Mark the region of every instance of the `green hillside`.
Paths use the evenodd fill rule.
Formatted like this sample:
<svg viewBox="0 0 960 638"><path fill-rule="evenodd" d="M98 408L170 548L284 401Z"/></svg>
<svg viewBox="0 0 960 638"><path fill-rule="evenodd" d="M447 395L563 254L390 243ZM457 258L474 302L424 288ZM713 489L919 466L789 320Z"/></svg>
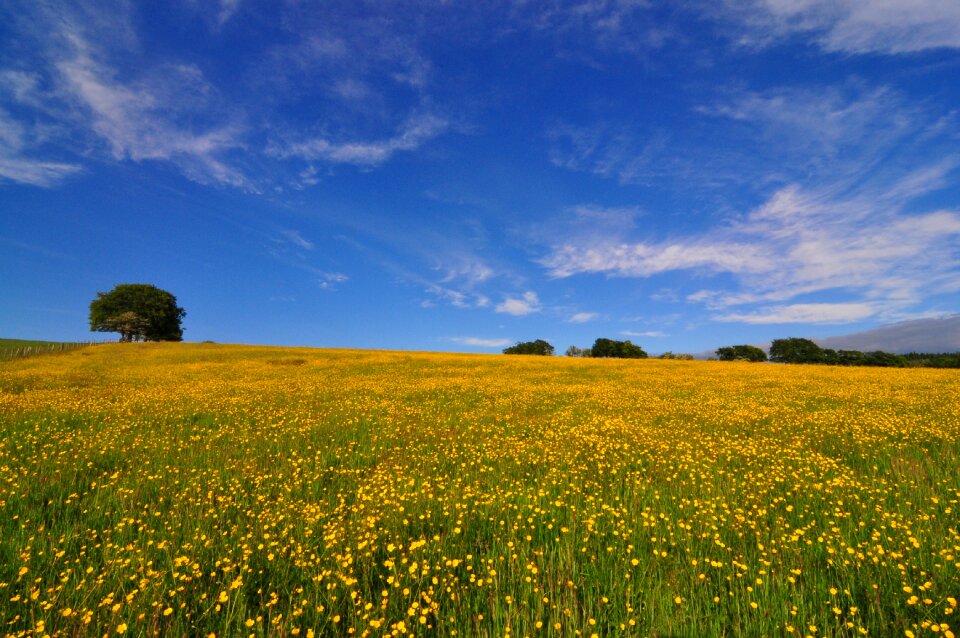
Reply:
<svg viewBox="0 0 960 638"><path fill-rule="evenodd" d="M90 345L91 342L59 342L32 340L6 339L0 338L0 360L6 360L30 356L67 351Z"/></svg>

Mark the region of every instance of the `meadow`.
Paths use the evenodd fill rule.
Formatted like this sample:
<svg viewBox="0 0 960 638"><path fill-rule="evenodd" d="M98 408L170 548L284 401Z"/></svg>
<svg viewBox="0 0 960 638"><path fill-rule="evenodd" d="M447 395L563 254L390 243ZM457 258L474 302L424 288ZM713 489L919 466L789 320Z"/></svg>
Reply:
<svg viewBox="0 0 960 638"><path fill-rule="evenodd" d="M0 636L656 636L953 636L960 631L960 374L953 370L853 368L659 360L632 361L268 348L152 343L107 345L0 363Z"/></svg>
<svg viewBox="0 0 960 638"><path fill-rule="evenodd" d="M0 361L12 359L66 351L92 345L88 342L57 342L11 339L0 339Z"/></svg>

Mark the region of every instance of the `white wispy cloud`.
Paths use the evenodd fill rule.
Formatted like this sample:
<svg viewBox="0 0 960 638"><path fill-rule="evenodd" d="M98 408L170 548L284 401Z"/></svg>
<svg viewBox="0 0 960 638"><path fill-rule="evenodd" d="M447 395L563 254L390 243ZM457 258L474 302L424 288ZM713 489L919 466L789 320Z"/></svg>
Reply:
<svg viewBox="0 0 960 638"><path fill-rule="evenodd" d="M504 274L499 268L495 268L477 252L476 248L456 239L455 234L445 236L429 229L413 234L405 239L425 259L433 262L433 270L441 275L437 281L413 275L406 276L425 287L427 292L457 308L487 308L492 304L489 296L483 292L485 285L492 279ZM397 234L391 234L394 239Z"/></svg>
<svg viewBox="0 0 960 638"><path fill-rule="evenodd" d="M646 0L579 0L575 2L525 2L507 3L508 13L504 18L514 28L522 28L535 37L548 37L557 49L557 55L597 66L595 54L612 52L643 55L661 48L670 40L680 37L665 21L650 20L650 10L654 5Z"/></svg>
<svg viewBox="0 0 960 638"><path fill-rule="evenodd" d="M573 171L589 173L616 181L621 184L662 186L668 184L683 187L695 186L705 188L748 181L742 174L745 165L761 163L754 157L757 150L750 148L748 153L734 143L724 148L723 132L681 111L677 122L665 127L639 126L633 120L611 119L591 124L564 123L550 127L545 134L549 143L548 158L553 165ZM704 148L704 139L713 139L712 147Z"/></svg>
<svg viewBox="0 0 960 638"><path fill-rule="evenodd" d="M637 220L646 213L638 206L612 206L595 203L584 203L563 208L559 213L543 220L537 220L527 225L522 232L538 243L557 246L572 242L582 246L593 243L607 245L628 240L637 226Z"/></svg>
<svg viewBox="0 0 960 638"><path fill-rule="evenodd" d="M600 316L599 313L591 312L578 312L571 316L567 321L571 323L586 323L592 321L596 319Z"/></svg>
<svg viewBox="0 0 960 638"><path fill-rule="evenodd" d="M12 104L33 112L25 118L16 109L7 119L25 128L16 145L0 149L0 178L49 187L78 170L91 158L172 164L189 179L206 184L223 184L258 193L277 183L300 189L319 183L317 163L378 167L398 153L411 152L450 129L451 124L424 92L432 65L418 51L415 25L344 13L335 20L320 19L292 4L278 9L274 22L290 25L293 44L286 47L266 44L254 61L238 67L234 74L246 78L242 97L212 69L204 55L184 49L177 57L161 54L139 32L134 9L124 1L89 4L22 3L12 27L17 45L32 52L16 61L17 68L0 68L0 108ZM220 0L206 5L187 7L218 36L244 7L244 0ZM308 118L292 117L288 101L306 95L322 96ZM402 85L407 92L399 101L383 84ZM43 140L61 152L56 157L41 150ZM276 158L295 160L281 165Z"/></svg>
<svg viewBox="0 0 960 638"><path fill-rule="evenodd" d="M287 242L304 250L312 250L315 248L315 244L311 241L303 237L300 231L292 229L286 229L279 232L282 238L281 241Z"/></svg>
<svg viewBox="0 0 960 638"><path fill-rule="evenodd" d="M657 338L664 337L668 336L668 334L661 331L631 331L627 330L620 333L620 334L625 336Z"/></svg>
<svg viewBox="0 0 960 638"><path fill-rule="evenodd" d="M871 167L878 175L917 160L917 152L938 140L941 147L949 137L941 128L956 129L956 115L914 101L886 86L870 86L854 79L836 85L814 86L788 86L762 91L726 89L687 112L676 113L676 121L668 128L638 127L630 121L602 121L590 124L557 123L546 132L549 159L555 166L612 179L624 184L668 186L681 189L695 188L705 193L732 186L758 189L802 175L804 179L856 179Z"/></svg>
<svg viewBox="0 0 960 638"><path fill-rule="evenodd" d="M458 308L464 309L489 307L490 299L483 294L465 290L460 290L436 284L425 283L427 292L448 303Z"/></svg>
<svg viewBox="0 0 960 638"><path fill-rule="evenodd" d="M593 226L601 226L609 228L627 229L635 227L637 218L643 214L639 206L603 206L595 204L579 204L571 209L578 221Z"/></svg>
<svg viewBox="0 0 960 638"><path fill-rule="evenodd" d="M217 23L221 26L232 18L239 8L242 0L219 0L219 10L217 14Z"/></svg>
<svg viewBox="0 0 960 638"><path fill-rule="evenodd" d="M536 293L532 291L527 291L520 297L506 297L502 303L496 305L495 312L518 316L524 316L540 312L542 308L540 301Z"/></svg>
<svg viewBox="0 0 960 638"><path fill-rule="evenodd" d="M675 303L680 300L677 291L668 288L664 288L650 295L650 300L658 302Z"/></svg>
<svg viewBox="0 0 960 638"><path fill-rule="evenodd" d="M136 56L140 45L133 28L130 13L123 6L61 7L56 10L39 3L25 12L31 15L16 24L24 27L20 43L30 42L36 54L21 63L25 68L1 70L5 90L0 91L0 102L30 111L29 127L20 119L23 130L18 146L9 146L0 157L7 178L47 186L81 169L78 162L39 160L30 148L45 145L77 158L89 159L105 143L108 154L115 160L170 162L189 178L202 183L228 184L255 191L253 184L237 166L233 152L245 146L243 128L221 103L216 91L196 64L184 63L131 64L129 58Z"/></svg>
<svg viewBox="0 0 960 638"><path fill-rule="evenodd" d="M491 304L491 299L484 291L484 284L498 274L473 248L459 241L454 232L448 234L438 233L435 229L411 227L408 223L396 228L385 224L372 231L385 245L399 247L403 254L413 257L417 261L429 265L430 273L426 274L391 259L384 259L383 253L378 253L378 260L400 280L423 289L431 297L420 301L421 306L427 308L434 307L440 303L463 309L488 308Z"/></svg>
<svg viewBox="0 0 960 638"><path fill-rule="evenodd" d="M818 43L824 50L859 54L875 52L891 54L915 52L931 49L960 47L960 4L947 0L730 0L725 4L731 11L730 17L747 26L741 42L762 46L793 34L803 34Z"/></svg>
<svg viewBox="0 0 960 638"><path fill-rule="evenodd" d="M322 160L327 162L369 166L381 164L398 152L415 150L422 144L444 132L448 127L448 121L431 113L412 117L395 136L382 140L367 142L333 142L325 138L316 138L294 142L284 146L277 146L272 150L278 157L297 157L308 160Z"/></svg>
<svg viewBox="0 0 960 638"><path fill-rule="evenodd" d="M868 303L803 303L768 307L756 312L748 313L733 313L715 316L714 320L728 322L739 322L751 324L774 324L797 323L832 324L850 323L872 317L878 312L874 304Z"/></svg>
<svg viewBox="0 0 960 638"><path fill-rule="evenodd" d="M6 150L0 149L0 178L40 187L51 187L58 184L68 177L81 171L81 166L74 164L44 161L12 156L8 156Z"/></svg>
<svg viewBox="0 0 960 638"><path fill-rule="evenodd" d="M577 244L566 244L555 248L541 263L548 268L551 277L562 278L581 273L605 273L625 277L646 277L669 271L701 268L709 271L743 273L768 271L772 268L771 257L763 247L746 242L713 242L706 240L680 240L673 242L584 246Z"/></svg>
<svg viewBox="0 0 960 638"><path fill-rule="evenodd" d="M615 178L622 183L642 182L645 178L643 167L653 164L660 148L651 148L649 138L627 126L611 125L603 123L587 125L561 123L550 128L545 134L551 143L548 159L556 166L576 171L584 171L605 177Z"/></svg>
<svg viewBox="0 0 960 638"><path fill-rule="evenodd" d="M77 33L68 32L67 37L72 46L72 54L56 62L63 89L89 116L91 128L108 143L115 159L171 161L196 181L220 183L243 187L251 186L248 179L225 159L224 152L242 147L241 130L236 124L201 126L199 132L190 121L207 108L203 103L212 89L196 66L184 65L166 66L132 83L120 81L111 67L99 60L93 46Z"/></svg>
<svg viewBox="0 0 960 638"><path fill-rule="evenodd" d="M636 238L636 232L568 238L554 242L540 262L554 278L593 273L619 277L649 277L668 272L689 271L698 275L727 274L736 283L687 295L687 300L719 312L717 319L753 323L825 321L835 323L875 317L891 319L932 295L949 293L960 270L955 256L960 235L960 210L944 209L918 212L914 201L953 183L960 161L949 143L960 128L953 115L933 112L909 102L888 88L853 85L823 89L781 90L733 95L699 111L704 115L748 124L750 133L739 144L775 149L777 174L747 160L742 171L758 184L779 184L761 205L703 231L664 239ZM601 140L596 147L583 143L585 168L602 166L605 159L612 159L612 172L623 171L625 159L609 150L609 142ZM732 307L748 307L747 311L731 312ZM829 303L819 303L829 291Z"/></svg>
<svg viewBox="0 0 960 638"><path fill-rule="evenodd" d="M402 12L391 12L391 3L368 5L364 11L344 11L332 6L329 11L318 12L310 6L299 3L286 3L275 11L282 23L295 26L289 30L290 38L268 49L261 65L256 71L257 81L282 93L317 89L337 101L336 108L358 112L382 105L381 98L394 87L412 89L416 100L421 96L432 75L432 62L420 52L419 39L432 23L428 20L412 19Z"/></svg>
<svg viewBox="0 0 960 638"><path fill-rule="evenodd" d="M8 112L0 107L0 178L33 186L50 187L59 183L64 179L81 171L81 167L77 164L36 158L35 155L42 154L43 132L28 124L17 120ZM14 75L7 74L0 81L20 79ZM13 84L9 86L15 94L21 91ZM27 95L20 98L27 99Z"/></svg>
<svg viewBox="0 0 960 638"><path fill-rule="evenodd" d="M470 287L489 281L495 275L495 271L482 259L473 254L461 253L446 258L445 263L437 267L445 272L441 282L446 283L459 281Z"/></svg>
<svg viewBox="0 0 960 638"><path fill-rule="evenodd" d="M327 273L321 273L319 276L318 285L322 290L333 291L337 289L337 284L343 283L349 280L348 276L342 273L336 272L329 272Z"/></svg>
<svg viewBox="0 0 960 638"><path fill-rule="evenodd" d="M715 104L698 107L700 113L729 119L752 127L760 144L771 145L774 152L785 156L786 167L815 172L825 170L835 175L839 163L859 163L879 147L891 144L903 137L917 134L917 125L922 124L923 114L894 91L886 87L866 87L854 82L837 86L811 87L785 87L763 92L745 91L732 93Z"/></svg>
<svg viewBox="0 0 960 638"><path fill-rule="evenodd" d="M469 346L487 348L501 348L511 344L513 342L509 339L497 338L463 337L453 337L449 339L454 342Z"/></svg>
<svg viewBox="0 0 960 638"><path fill-rule="evenodd" d="M751 323L824 322L836 323L859 320L905 308L931 295L949 292L960 269L954 256L960 239L960 211L940 210L924 213L906 212L907 204L918 196L936 189L953 169L950 162L921 168L880 190L873 188L848 196L838 196L829 189L818 193L793 185L781 189L738 223L708 231L709 238L696 236L665 242L586 246L573 243L555 247L542 261L552 277L569 277L576 274L597 273L623 277L647 277L676 270L698 270L711 273L728 273L737 277L739 287L731 290L702 290L686 298L715 309L739 305L781 302L754 312L720 314L716 319ZM799 296L836 291L854 298L840 303L784 303Z"/></svg>

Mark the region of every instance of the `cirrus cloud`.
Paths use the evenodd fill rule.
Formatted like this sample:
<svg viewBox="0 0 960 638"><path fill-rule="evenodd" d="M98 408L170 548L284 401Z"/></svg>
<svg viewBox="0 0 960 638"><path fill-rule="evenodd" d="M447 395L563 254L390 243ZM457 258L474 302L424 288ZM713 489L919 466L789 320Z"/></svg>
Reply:
<svg viewBox="0 0 960 638"><path fill-rule="evenodd" d="M607 237L570 235L553 242L539 262L554 279L590 274L621 278L648 278L669 273L687 272L690 277L723 279L718 286L684 294L688 302L703 303L717 320L750 323L841 323L870 319L894 320L928 299L956 291L960 266L955 257L960 238L960 209L916 204L951 185L960 167L960 159L948 141L957 137L959 127L954 114L930 112L886 88L852 86L817 93L809 90L779 90L728 97L722 104L700 110L706 115L750 124L756 139L785 157L796 156L796 165L781 161L779 171L806 175L791 180L747 164L743 168L759 183L773 184L759 205L696 231L661 239L622 232Z"/></svg>
<svg viewBox="0 0 960 638"><path fill-rule="evenodd" d="M836 197L830 192L808 191L797 185L784 186L737 224L710 232L710 238L696 236L665 242L606 245L581 245L570 243L555 247L541 262L553 277L563 278L581 274L603 274L620 277L648 277L673 271L688 270L730 274L738 280L737 290L702 290L687 296L688 301L705 303L710 309L773 302L782 303L745 313L729 312L714 317L718 320L752 323L839 323L856 321L905 309L929 296L954 291L959 267L954 257L960 238L960 211L940 210L924 213L906 213L905 206L916 197L936 189L955 167L949 162L916 170L882 190L870 189L849 197ZM839 302L781 304L802 296L829 292L849 297Z"/></svg>
<svg viewBox="0 0 960 638"><path fill-rule="evenodd" d="M734 313L716 316L714 320L728 322L741 322L751 324L774 324L799 323L837 324L854 322L868 318L876 314L876 309L872 303L804 303L769 307L757 312L749 313Z"/></svg>
<svg viewBox="0 0 960 638"><path fill-rule="evenodd" d="M449 340L464 345L475 347L488 348L502 348L512 343L510 339L498 338L464 337L453 337Z"/></svg>
<svg viewBox="0 0 960 638"><path fill-rule="evenodd" d="M316 138L294 142L283 146L274 146L271 152L279 158L296 157L308 160L321 160L329 162L367 166L379 165L391 158L397 152L414 150L430 139L439 135L448 128L448 121L433 114L424 114L413 117L407 121L398 133L392 137L378 141L366 142L332 142L325 138Z"/></svg>
<svg viewBox="0 0 960 638"><path fill-rule="evenodd" d="M748 27L741 41L750 44L769 44L789 35L798 34L808 36L825 50L859 54L876 52L889 54L908 53L932 49L960 47L960 3L941 0L729 0L725 6L732 12L726 15Z"/></svg>

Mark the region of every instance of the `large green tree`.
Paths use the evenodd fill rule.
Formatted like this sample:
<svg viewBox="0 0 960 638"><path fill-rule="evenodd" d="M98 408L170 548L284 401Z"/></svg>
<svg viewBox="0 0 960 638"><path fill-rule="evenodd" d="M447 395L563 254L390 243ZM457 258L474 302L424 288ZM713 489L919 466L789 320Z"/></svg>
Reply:
<svg viewBox="0 0 960 638"><path fill-rule="evenodd" d="M178 306L175 295L148 284L119 284L109 292L97 292L97 298L90 303L90 327L91 331L120 333L120 341L182 341L183 330L181 322L186 313L183 308Z"/></svg>
<svg viewBox="0 0 960 638"><path fill-rule="evenodd" d="M769 359L776 363L825 363L826 355L821 347L809 339L799 338L774 339L769 350Z"/></svg>

